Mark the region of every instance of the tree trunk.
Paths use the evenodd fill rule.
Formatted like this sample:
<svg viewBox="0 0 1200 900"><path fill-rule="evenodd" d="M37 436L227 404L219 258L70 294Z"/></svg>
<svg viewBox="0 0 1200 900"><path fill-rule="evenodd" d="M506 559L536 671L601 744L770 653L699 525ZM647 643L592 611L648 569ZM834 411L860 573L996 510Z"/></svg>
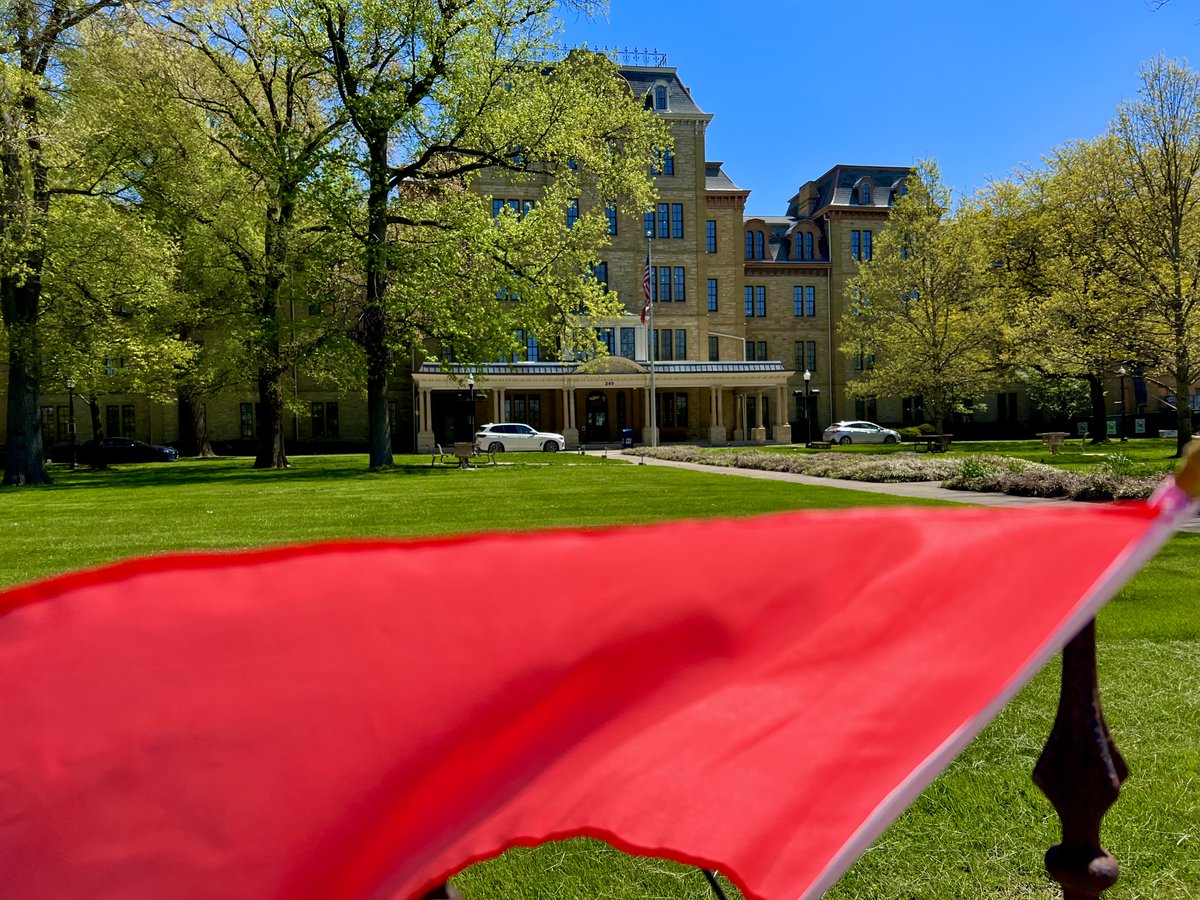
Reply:
<svg viewBox="0 0 1200 900"><path fill-rule="evenodd" d="M1107 410L1104 386L1100 376L1094 373L1090 373L1086 376L1089 388L1091 411L1089 430L1090 430L1090 443L1095 444L1108 443L1107 430Z"/></svg>
<svg viewBox="0 0 1200 900"><path fill-rule="evenodd" d="M92 435L94 442L94 454L91 460L91 465L94 470L108 469L103 450L103 432L100 413L100 407L97 396L93 394L87 398Z"/></svg>
<svg viewBox="0 0 1200 900"><path fill-rule="evenodd" d="M1175 389L1176 407L1177 446L1175 457L1181 459L1186 444L1191 440L1192 430L1192 416L1190 404L1191 384L1190 364L1186 362L1178 368Z"/></svg>
<svg viewBox="0 0 1200 900"><path fill-rule="evenodd" d="M39 408L40 404L36 332L34 326L14 327L10 325L9 336L10 342L7 405L7 456L3 485L14 486L52 483L46 469ZM20 292L26 289L25 285L15 289Z"/></svg>
<svg viewBox="0 0 1200 900"><path fill-rule="evenodd" d="M259 397L258 418L258 444L254 468L286 468L290 465L286 456L284 444L283 419L284 401L281 377L277 371L273 373L260 373L258 380Z"/></svg>
<svg viewBox="0 0 1200 900"><path fill-rule="evenodd" d="M203 402L198 402L181 393L177 401L177 416L179 424L180 438L179 442L181 455L203 458L214 458L216 454L212 447L207 428L206 407Z"/></svg>
<svg viewBox="0 0 1200 900"><path fill-rule="evenodd" d="M391 357L386 344L388 324L384 305L387 285L386 235L390 173L387 164L387 132L373 136L367 143L370 159L368 207L368 231L366 251L366 304L362 325L361 342L367 357L367 383L369 468L373 471L393 465L387 395Z"/></svg>

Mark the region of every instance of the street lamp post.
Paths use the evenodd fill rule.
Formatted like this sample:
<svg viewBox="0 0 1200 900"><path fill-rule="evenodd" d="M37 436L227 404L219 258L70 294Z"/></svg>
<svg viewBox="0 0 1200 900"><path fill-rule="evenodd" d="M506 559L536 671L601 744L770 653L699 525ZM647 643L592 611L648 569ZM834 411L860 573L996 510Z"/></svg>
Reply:
<svg viewBox="0 0 1200 900"><path fill-rule="evenodd" d="M1120 441L1125 443L1128 439L1128 427L1126 406L1125 399L1125 384L1127 373L1126 369L1123 365L1117 370L1120 377L1120 394L1121 416L1119 421Z"/></svg>
<svg viewBox="0 0 1200 900"><path fill-rule="evenodd" d="M812 448L812 435L811 416L809 399L810 391L810 384L812 375L811 371L806 368L803 373L804 389L804 409L806 428L806 447Z"/></svg>
<svg viewBox="0 0 1200 900"><path fill-rule="evenodd" d="M469 401L469 406L467 419L469 439L473 444L475 440L475 382L473 372L468 372Z"/></svg>
<svg viewBox="0 0 1200 900"><path fill-rule="evenodd" d="M658 429L655 364L658 349L654 329L654 303L651 298L653 292L657 291L657 279L653 277L652 260L652 246L654 238L654 226L646 227L647 251L646 270L644 274L646 297L646 304L649 310L649 323L647 327L647 345L649 350L650 398L651 446L658 447Z"/></svg>
<svg viewBox="0 0 1200 900"><path fill-rule="evenodd" d="M76 427L74 405L74 401L76 382L72 379L68 379L66 383L69 395L69 413L68 428L71 446L70 457L70 467L73 471L78 469L77 454L77 446Z"/></svg>

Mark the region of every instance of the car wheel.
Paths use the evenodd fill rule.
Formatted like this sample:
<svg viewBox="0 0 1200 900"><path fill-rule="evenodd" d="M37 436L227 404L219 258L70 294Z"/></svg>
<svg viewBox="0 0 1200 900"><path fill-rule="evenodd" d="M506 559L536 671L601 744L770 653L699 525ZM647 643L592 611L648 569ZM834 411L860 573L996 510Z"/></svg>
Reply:
<svg viewBox="0 0 1200 900"><path fill-rule="evenodd" d="M502 452L506 449L502 443L497 441L492 441L488 446L488 452L493 453Z"/></svg>
<svg viewBox="0 0 1200 900"><path fill-rule="evenodd" d="M543 446L543 451L549 453L553 453L558 451L559 449L557 442L553 441L547 441Z"/></svg>
<svg viewBox="0 0 1200 900"><path fill-rule="evenodd" d="M896 437L892 435L886 435L884 439L884 444L895 444L897 441Z"/></svg>
<svg viewBox="0 0 1200 900"><path fill-rule="evenodd" d="M848 445L852 443L852 439L849 435L845 435L840 438L841 439L837 442L842 445Z"/></svg>

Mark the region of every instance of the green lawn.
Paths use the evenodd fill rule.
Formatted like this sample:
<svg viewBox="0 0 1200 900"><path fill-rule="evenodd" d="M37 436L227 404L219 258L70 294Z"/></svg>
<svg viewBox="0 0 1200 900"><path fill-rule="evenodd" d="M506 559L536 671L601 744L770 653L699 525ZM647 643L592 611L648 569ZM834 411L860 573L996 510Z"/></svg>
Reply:
<svg viewBox="0 0 1200 900"><path fill-rule="evenodd" d="M495 466L468 471L430 466L428 456L399 457L394 471L369 474L362 456L296 457L291 471L254 471L244 459L127 466L102 474L53 468L54 486L0 490L0 526L7 531L0 563L0 585L136 554L174 550L248 547L325 538L421 535L479 530L637 522L679 517L740 516L786 509L912 503L883 495L679 470L569 454L512 454ZM1200 767L1200 603L1194 577L1200 557L1200 535L1180 535L1104 610L1099 623L1101 678L1109 722L1133 773L1105 824L1105 843L1122 862L1122 879L1105 898L1182 900L1200 893L1200 792L1194 779ZM1053 665L1030 685L827 895L832 900L890 898L1047 898L1059 896L1042 871L1041 853L1058 838L1054 813L1027 777L1052 721L1058 690ZM469 900L557 898L704 898L712 896L699 872L668 863L625 856L595 841L568 841L510 853L465 871L454 882ZM1124 447L1166 459L1163 450L1134 441Z"/></svg>

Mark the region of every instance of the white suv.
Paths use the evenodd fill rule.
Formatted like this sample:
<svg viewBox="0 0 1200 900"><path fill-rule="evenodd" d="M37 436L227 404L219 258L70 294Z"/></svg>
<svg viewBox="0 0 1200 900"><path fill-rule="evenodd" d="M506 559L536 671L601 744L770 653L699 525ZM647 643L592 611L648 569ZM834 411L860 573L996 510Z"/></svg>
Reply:
<svg viewBox="0 0 1200 900"><path fill-rule="evenodd" d="M565 449L565 440L562 434L540 432L523 423L490 423L483 425L475 434L475 445L478 450L484 452L519 451L524 450L554 452Z"/></svg>

